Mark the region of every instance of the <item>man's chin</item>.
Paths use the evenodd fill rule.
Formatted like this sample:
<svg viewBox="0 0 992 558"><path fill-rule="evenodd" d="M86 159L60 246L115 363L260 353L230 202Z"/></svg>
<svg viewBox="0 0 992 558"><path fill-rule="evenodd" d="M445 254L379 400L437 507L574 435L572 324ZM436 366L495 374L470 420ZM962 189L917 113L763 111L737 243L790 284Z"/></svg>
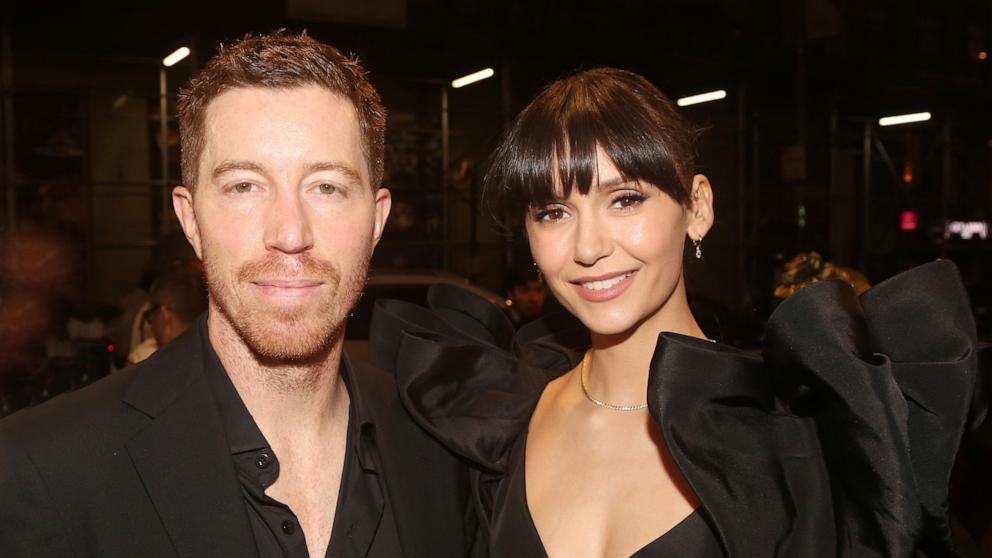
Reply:
<svg viewBox="0 0 992 558"><path fill-rule="evenodd" d="M234 325L239 335L252 352L262 359L288 363L318 360L333 347L343 331L343 322L335 325L324 316L320 319L307 319L298 315L294 316L265 317L257 315Z"/></svg>
<svg viewBox="0 0 992 558"><path fill-rule="evenodd" d="M282 333L277 334L251 333L247 336L243 336L246 343L253 353L265 360L269 360L286 363L307 362L321 359L333 347L336 337L332 331L328 331L326 334L320 335L304 332L298 334Z"/></svg>

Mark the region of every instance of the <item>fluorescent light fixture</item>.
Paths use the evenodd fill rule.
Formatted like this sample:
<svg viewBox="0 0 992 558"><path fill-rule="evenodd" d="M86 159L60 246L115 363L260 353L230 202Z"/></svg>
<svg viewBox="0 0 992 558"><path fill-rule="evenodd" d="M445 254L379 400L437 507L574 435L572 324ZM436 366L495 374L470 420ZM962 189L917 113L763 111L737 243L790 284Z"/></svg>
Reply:
<svg viewBox="0 0 992 558"><path fill-rule="evenodd" d="M880 126L889 126L910 123L928 121L931 119L931 113L927 112L921 112L880 118L878 122Z"/></svg>
<svg viewBox="0 0 992 558"><path fill-rule="evenodd" d="M191 51L188 47L183 46L177 49L173 52L164 58L162 62L165 67L170 67L184 59L189 55Z"/></svg>
<svg viewBox="0 0 992 558"><path fill-rule="evenodd" d="M486 79L492 77L495 71L491 68L486 68L456 79L451 82L451 86L454 88L458 88Z"/></svg>
<svg viewBox="0 0 992 558"><path fill-rule="evenodd" d="M708 92L677 99L677 106L687 106L717 100L724 99L727 95L726 90L718 90L716 91Z"/></svg>

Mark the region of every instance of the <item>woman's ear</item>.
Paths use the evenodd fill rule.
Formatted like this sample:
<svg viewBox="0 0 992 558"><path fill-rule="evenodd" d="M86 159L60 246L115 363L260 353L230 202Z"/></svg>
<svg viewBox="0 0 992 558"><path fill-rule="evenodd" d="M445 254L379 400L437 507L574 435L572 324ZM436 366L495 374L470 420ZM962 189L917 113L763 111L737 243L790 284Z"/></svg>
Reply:
<svg viewBox="0 0 992 558"><path fill-rule="evenodd" d="M688 222L687 233L691 240L700 241L704 238L714 223L713 194L711 186L707 178L703 174L698 174L693 177L691 192L691 203Z"/></svg>

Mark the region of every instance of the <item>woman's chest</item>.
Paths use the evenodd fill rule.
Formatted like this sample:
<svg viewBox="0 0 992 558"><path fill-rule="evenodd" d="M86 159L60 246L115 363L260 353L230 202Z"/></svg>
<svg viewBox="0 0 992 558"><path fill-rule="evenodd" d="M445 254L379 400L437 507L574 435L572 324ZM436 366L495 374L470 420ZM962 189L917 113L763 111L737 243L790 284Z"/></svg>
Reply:
<svg viewBox="0 0 992 558"><path fill-rule="evenodd" d="M550 555L579 556L629 555L656 539L690 515L698 503L657 437L647 430L640 432L635 427L617 430L588 429L584 432L566 428L561 430L534 428L521 444L517 475L521 475L524 499L535 529Z"/></svg>

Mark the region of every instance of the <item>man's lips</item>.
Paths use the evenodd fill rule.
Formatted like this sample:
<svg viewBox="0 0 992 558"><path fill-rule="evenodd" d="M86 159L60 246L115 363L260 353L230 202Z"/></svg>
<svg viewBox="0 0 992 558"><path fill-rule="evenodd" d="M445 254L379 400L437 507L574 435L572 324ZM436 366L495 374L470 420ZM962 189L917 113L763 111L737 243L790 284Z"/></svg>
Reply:
<svg viewBox="0 0 992 558"><path fill-rule="evenodd" d="M304 288L317 286L324 283L320 280L306 279L259 279L251 281L251 282L257 285L267 287L290 288Z"/></svg>
<svg viewBox="0 0 992 558"><path fill-rule="evenodd" d="M308 279L257 279L249 282L255 287L259 289L264 294L272 296L291 297L298 297L307 296L319 289L325 282L320 280Z"/></svg>

